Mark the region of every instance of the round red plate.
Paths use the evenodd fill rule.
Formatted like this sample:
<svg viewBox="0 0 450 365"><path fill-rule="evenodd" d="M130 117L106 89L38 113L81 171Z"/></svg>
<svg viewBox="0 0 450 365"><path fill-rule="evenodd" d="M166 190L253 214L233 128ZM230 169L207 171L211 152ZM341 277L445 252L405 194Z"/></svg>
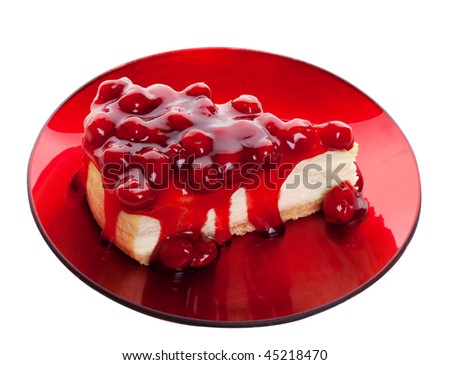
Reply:
<svg viewBox="0 0 450 365"><path fill-rule="evenodd" d="M360 91L345 81L319 68L303 62L273 54L241 49L209 48L182 50L150 56L124 65L99 76L82 87L67 99L48 120L36 142L29 164L28 182L30 202L37 224L50 247L60 260L83 281L98 291L127 306L152 316L183 323L211 326L250 326L274 324L295 320L311 315L342 302L366 288L380 277L396 262L414 233L419 217L421 196L419 175L414 155L408 142L396 124L382 108ZM252 233L233 239L231 246L222 249L218 263L189 276L180 278L168 277L140 265L112 246L107 247L100 243L100 230L91 215L82 190L72 183L81 163L81 142L83 122L98 86L103 80L127 76L135 83L145 86L155 83L166 83L179 91L194 82L203 81L210 85L215 103L222 103L241 94L255 94L266 110L282 118L300 117L316 123L332 120L341 120L351 125L360 146L358 163L365 180L364 194L370 205L368 217L360 224L349 229L339 231L325 224L320 213L287 224L285 236L267 241Z"/></svg>

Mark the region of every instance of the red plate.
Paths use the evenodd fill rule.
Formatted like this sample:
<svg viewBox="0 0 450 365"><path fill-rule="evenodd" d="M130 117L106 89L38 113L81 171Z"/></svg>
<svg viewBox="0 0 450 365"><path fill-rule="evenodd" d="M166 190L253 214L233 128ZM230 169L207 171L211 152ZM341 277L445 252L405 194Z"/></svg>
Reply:
<svg viewBox="0 0 450 365"><path fill-rule="evenodd" d="M380 106L349 83L323 70L300 61L272 54L242 49L208 48L176 51L143 58L107 72L86 84L67 99L53 114L42 130L30 159L28 181L30 202L37 224L50 247L60 260L83 281L103 294L129 307L153 316L183 323L211 326L250 326L280 323L300 319L335 305L362 291L379 278L396 262L414 233L419 217L421 196L419 175L414 155L408 142L396 124ZM215 103L222 103L243 93L257 95L266 110L283 118L301 117L318 123L331 120L341 120L351 124L360 147L358 164L365 178L364 193L370 204L368 218L350 230L336 231L325 224L320 213L288 224L284 237L267 241L253 234L233 239L232 245L223 249L218 263L188 277L170 278L141 266L114 247L105 247L100 242L100 230L91 215L83 194L72 182L81 162L81 141L83 122L98 86L103 80L127 76L135 83L145 86L155 83L165 83L179 90L194 82L204 81L213 89Z"/></svg>

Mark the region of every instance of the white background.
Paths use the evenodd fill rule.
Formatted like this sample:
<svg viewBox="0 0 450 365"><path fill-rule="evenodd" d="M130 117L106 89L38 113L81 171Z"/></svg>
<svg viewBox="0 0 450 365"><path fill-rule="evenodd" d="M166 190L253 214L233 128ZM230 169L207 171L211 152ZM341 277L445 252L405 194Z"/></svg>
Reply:
<svg viewBox="0 0 450 365"><path fill-rule="evenodd" d="M317 1L312 4L300 1L126 1L52 2L42 1L3 1L0 8L1 75L0 79L1 135L1 226L0 277L1 283L0 362L6 364L41 362L69 364L122 364L121 351L183 350L188 351L218 350L263 352L267 349L327 349L329 356L327 364L367 364L420 362L434 364L449 363L448 346L450 257L448 229L449 224L448 159L450 86L449 23L444 1L406 2ZM416 234L401 259L380 281L352 299L332 309L301 321L270 327L243 329L218 329L180 325L152 318L124 307L92 290L66 269L48 248L37 229L29 209L26 187L27 162L34 142L45 121L64 99L80 86L100 73L128 61L155 53L199 46L226 46L252 48L281 54L303 60L324 68L348 80L377 101L397 122L413 146L420 168L423 191L422 215Z"/></svg>

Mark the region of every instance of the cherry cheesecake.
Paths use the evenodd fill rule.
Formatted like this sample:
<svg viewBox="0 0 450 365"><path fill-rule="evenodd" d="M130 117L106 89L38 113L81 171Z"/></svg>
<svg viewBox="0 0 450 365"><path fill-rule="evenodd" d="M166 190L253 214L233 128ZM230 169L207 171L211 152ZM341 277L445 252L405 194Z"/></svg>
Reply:
<svg viewBox="0 0 450 365"><path fill-rule="evenodd" d="M350 126L339 121L315 124L303 119L281 120L272 114L263 112L260 101L253 95L242 95L223 104L213 104L210 88L204 83L195 83L178 92L166 85L157 84L146 87L136 85L126 78L104 81L100 86L84 124L83 155L87 200L94 217L102 229L102 236L143 265L155 263L171 270L181 270L204 267L217 259L221 247L229 243L233 235L242 235L251 232L269 238L283 235L286 220L301 218L322 210L324 219L331 224L350 224L363 218L368 206L361 194L362 177L355 163L358 149Z"/></svg>

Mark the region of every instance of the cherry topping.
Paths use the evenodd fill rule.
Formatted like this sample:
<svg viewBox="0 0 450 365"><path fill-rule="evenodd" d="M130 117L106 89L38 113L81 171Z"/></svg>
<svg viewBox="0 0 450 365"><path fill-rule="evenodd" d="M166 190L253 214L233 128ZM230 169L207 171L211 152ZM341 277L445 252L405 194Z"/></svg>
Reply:
<svg viewBox="0 0 450 365"><path fill-rule="evenodd" d="M154 125L149 124L147 127L148 138L147 142L150 143L155 143L165 147L167 145L166 143L169 138L167 134L168 131L164 129Z"/></svg>
<svg viewBox="0 0 450 365"><path fill-rule="evenodd" d="M223 172L221 167L217 164L210 164L204 165L197 163L194 161L191 166L188 176L188 185L191 190L198 192L204 192L217 190L222 187L223 183Z"/></svg>
<svg viewBox="0 0 450 365"><path fill-rule="evenodd" d="M233 185L233 183L241 181L243 177L241 169L245 163L243 154L242 150L234 152L224 152L218 153L213 156L213 161L220 166L223 174L223 180L226 185L229 186Z"/></svg>
<svg viewBox="0 0 450 365"><path fill-rule="evenodd" d="M313 131L311 123L308 121L300 119L294 119L286 123L285 139L287 144L290 149L294 151L307 148L311 145L310 141L313 136Z"/></svg>
<svg viewBox="0 0 450 365"><path fill-rule="evenodd" d="M191 265L193 267L198 268L206 266L210 264L215 260L218 255L218 246L216 241L209 239L201 239L196 241L194 245L194 256Z"/></svg>
<svg viewBox="0 0 450 365"><path fill-rule="evenodd" d="M217 108L211 100L207 98L199 98L196 104L196 107L200 113L208 117L210 117L217 113Z"/></svg>
<svg viewBox="0 0 450 365"><path fill-rule="evenodd" d="M134 142L143 142L149 139L147 128L143 124L142 118L137 117L129 117L119 125L118 129L115 135L120 139L126 140Z"/></svg>
<svg viewBox="0 0 450 365"><path fill-rule="evenodd" d="M269 170L273 168L276 168L276 164L280 158L281 154L277 151L277 147L270 141L267 141L266 143L256 148L250 150L251 161L249 162L255 165L254 169L258 170L259 167L263 169Z"/></svg>
<svg viewBox="0 0 450 365"><path fill-rule="evenodd" d="M210 153L213 149L213 140L210 136L199 130L192 129L185 133L180 142L180 144L186 151L187 155L192 155L196 157L204 156Z"/></svg>
<svg viewBox="0 0 450 365"><path fill-rule="evenodd" d="M125 175L120 184L116 189L115 192L122 205L132 211L148 208L154 203L156 197L155 192L151 189L142 172L137 168L132 169Z"/></svg>
<svg viewBox="0 0 450 365"><path fill-rule="evenodd" d="M124 144L119 141L108 141L102 148L103 152L102 153L102 165L113 164L118 164L123 165L127 164L127 157L129 157L128 150L128 145Z"/></svg>
<svg viewBox="0 0 450 365"><path fill-rule="evenodd" d="M362 218L366 215L368 207L366 201L362 196L362 194L355 189L348 181L345 181L340 184L329 191L324 199L323 206L323 211L326 222L336 224L347 224Z"/></svg>
<svg viewBox="0 0 450 365"><path fill-rule="evenodd" d="M251 95L241 95L241 96L233 100L232 100L231 104L234 109L243 114L254 114L261 113L262 109L261 105L259 101L255 96Z"/></svg>
<svg viewBox="0 0 450 365"><path fill-rule="evenodd" d="M175 166L180 167L186 163L187 158L187 154L185 150L180 144L176 143L171 145L170 145L165 152L165 155L169 158L170 162L175 164Z"/></svg>
<svg viewBox="0 0 450 365"><path fill-rule="evenodd" d="M352 128L348 125L342 122L338 121L332 121L321 125L317 125L316 127L321 143L325 148L336 149L341 149L350 150L353 146L354 142L354 138Z"/></svg>
<svg viewBox="0 0 450 365"><path fill-rule="evenodd" d="M194 249L190 241L181 237L174 237L167 239L160 243L159 258L163 265L170 269L176 270L180 270L190 265L193 260L194 256Z"/></svg>
<svg viewBox="0 0 450 365"><path fill-rule="evenodd" d="M273 142L268 139L266 139L262 144L255 148L249 149L248 152L250 155L250 162L259 164L263 167L271 167L269 166L265 166L272 162L273 164L278 159L276 153L276 146Z"/></svg>
<svg viewBox="0 0 450 365"><path fill-rule="evenodd" d="M172 98L175 92L170 86L163 84L154 84L149 86L145 89L147 93L151 94L154 98L159 98L163 100L170 98Z"/></svg>
<svg viewBox="0 0 450 365"><path fill-rule="evenodd" d="M285 123L284 123L279 119L273 115L269 113L265 113L255 118L255 122L256 122L262 126L269 132L271 136L277 137L281 135L284 130L285 126Z"/></svg>
<svg viewBox="0 0 450 365"><path fill-rule="evenodd" d="M113 142L109 141L102 148L101 167L102 165L103 189L114 189L117 181L121 178L121 176L124 172L130 161L127 146L118 142Z"/></svg>
<svg viewBox="0 0 450 365"><path fill-rule="evenodd" d="M191 96L195 97L200 96L205 96L210 99L211 97L211 92L210 88L204 83L200 82L191 85L186 88L185 91L188 96Z"/></svg>
<svg viewBox="0 0 450 365"><path fill-rule="evenodd" d="M175 113L168 116L168 118L167 125L174 130L178 131L182 131L192 126L193 125L192 121L189 120L186 115L179 113Z"/></svg>
<svg viewBox="0 0 450 365"><path fill-rule="evenodd" d="M123 96L119 99L118 103L120 108L126 113L143 115L149 113L158 107L162 103L162 99L158 97L152 97L152 94L147 93L144 89L135 88L134 90L128 92Z"/></svg>
<svg viewBox="0 0 450 365"><path fill-rule="evenodd" d="M114 134L115 129L115 125L113 121L109 117L106 113L101 112L95 115L95 117L91 119L87 119L85 126L85 140L89 143L96 146L100 146L106 140Z"/></svg>
<svg viewBox="0 0 450 365"><path fill-rule="evenodd" d="M241 146L251 148L256 148L261 144L266 143L264 141L268 139L267 133L260 127L253 122L248 120L240 120L235 123L234 128L235 126L234 134L236 139L240 142Z"/></svg>
<svg viewBox="0 0 450 365"><path fill-rule="evenodd" d="M213 159L214 162L224 167L230 164L234 164L238 165L243 162L244 162L243 157L243 153L242 149L235 152L225 151L218 153L214 154Z"/></svg>
<svg viewBox="0 0 450 365"><path fill-rule="evenodd" d="M160 151L152 148L141 151L139 151L136 160L143 169L145 171L145 175L152 187L162 188L167 187L167 181L170 170L170 161L168 157Z"/></svg>
<svg viewBox="0 0 450 365"><path fill-rule="evenodd" d="M350 127L341 122L331 122L313 126L309 122L299 119L284 121L269 113L262 114L262 105L255 96L243 95L227 103L216 106L211 99L211 90L205 83L195 83L178 92L165 85L157 84L144 88L133 84L127 78L102 83L85 124L84 148L102 169L104 189L115 189L104 196L114 197L126 211L151 211L155 215L173 214L174 219L162 219L172 226L163 228L164 236L155 252L156 263L180 274L178 270L200 268L213 262L219 254L217 241L202 238L200 229L195 229L193 235L180 234L166 239L168 232L178 232L200 226L207 214L205 201L195 202L189 190L204 192L234 185L225 194L232 194L237 187L245 187L249 219L262 236L269 238L283 235L285 227L278 212L279 188L285 175L276 176L271 171L280 172L283 165L290 166L292 161L302 160L331 149L350 149L353 145L353 134ZM331 190L324 199L323 209L326 222L340 224L350 223L363 217L367 210L367 203L361 195L362 183L361 177L354 187L346 182ZM155 206L156 200L163 207L171 201L171 191L158 195L160 188L179 187L188 205L172 206L170 212ZM217 212L218 241L228 227L228 207L224 206ZM194 217L185 217L183 210L187 207L195 212ZM281 158L280 170L268 169ZM222 202L223 194L205 196ZM176 190L173 197L179 197L180 190ZM115 228L115 221L107 223Z"/></svg>
<svg viewBox="0 0 450 365"><path fill-rule="evenodd" d="M93 102L96 104L103 104L109 101L115 100L119 98L126 86L130 84L130 80L124 78L117 80L108 80L103 82L99 87L97 95Z"/></svg>

